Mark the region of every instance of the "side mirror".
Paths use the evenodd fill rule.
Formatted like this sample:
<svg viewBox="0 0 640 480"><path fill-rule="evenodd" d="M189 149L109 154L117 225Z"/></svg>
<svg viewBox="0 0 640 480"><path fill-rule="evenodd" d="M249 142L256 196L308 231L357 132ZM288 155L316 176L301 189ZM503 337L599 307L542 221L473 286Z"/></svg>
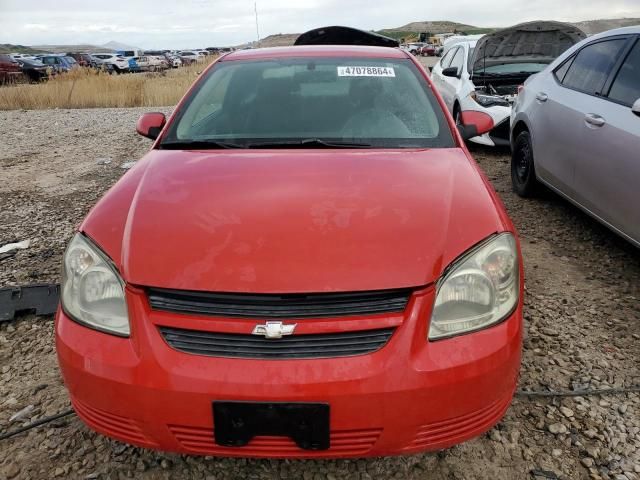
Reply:
<svg viewBox="0 0 640 480"><path fill-rule="evenodd" d="M150 112L142 115L137 121L136 128L137 133L145 137L155 140L159 135L166 122L166 118L163 113L155 112Z"/></svg>
<svg viewBox="0 0 640 480"><path fill-rule="evenodd" d="M639 99L633 104L632 109L632 111L635 115L640 116L640 99Z"/></svg>
<svg viewBox="0 0 640 480"><path fill-rule="evenodd" d="M449 67L442 70L442 75L447 77L460 78L460 75L457 67Z"/></svg>
<svg viewBox="0 0 640 480"><path fill-rule="evenodd" d="M458 126L458 130L465 141L471 138L482 135L491 131L494 126L494 122L491 116L482 112L469 110L461 112L461 120L462 124Z"/></svg>

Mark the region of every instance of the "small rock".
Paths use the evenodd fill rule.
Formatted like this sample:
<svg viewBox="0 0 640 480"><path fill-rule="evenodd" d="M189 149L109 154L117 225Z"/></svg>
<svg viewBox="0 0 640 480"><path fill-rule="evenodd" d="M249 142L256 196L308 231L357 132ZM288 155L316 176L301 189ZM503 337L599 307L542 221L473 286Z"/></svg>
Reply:
<svg viewBox="0 0 640 480"><path fill-rule="evenodd" d="M625 404L620 404L618 407L618 412L621 414L625 414L627 410L628 406Z"/></svg>
<svg viewBox="0 0 640 480"><path fill-rule="evenodd" d="M141 459L139 459L136 464L136 470L140 472L143 472L147 470L147 466L146 462Z"/></svg>
<svg viewBox="0 0 640 480"><path fill-rule="evenodd" d="M552 456L557 458L561 456L563 452L561 449L553 449L552 452Z"/></svg>
<svg viewBox="0 0 640 480"><path fill-rule="evenodd" d="M9 422L14 422L19 421L23 419L29 415L34 409L34 405L31 404L17 412L10 417Z"/></svg>
<svg viewBox="0 0 640 480"><path fill-rule="evenodd" d="M585 457L581 459L581 463L584 467L589 468L593 467L595 462L594 461L592 458L588 457Z"/></svg>
<svg viewBox="0 0 640 480"><path fill-rule="evenodd" d="M489 436L491 440L498 442L500 442L501 438L502 438L500 432L496 429L492 429L490 432Z"/></svg>
<svg viewBox="0 0 640 480"><path fill-rule="evenodd" d="M136 161L129 161L131 162L126 162L121 164L121 168L127 170L133 167L136 163Z"/></svg>
<svg viewBox="0 0 640 480"><path fill-rule="evenodd" d="M101 165L106 165L110 164L112 160L111 159L111 158L106 157L108 158L100 158L96 159L96 164Z"/></svg>
<svg viewBox="0 0 640 480"><path fill-rule="evenodd" d="M14 463L12 462L5 467L4 471L4 475L9 479L11 479L17 476L20 472L20 467Z"/></svg>
<svg viewBox="0 0 640 480"><path fill-rule="evenodd" d="M59 467L54 470L54 476L57 477L64 475L65 472L63 468Z"/></svg>
<svg viewBox="0 0 640 480"><path fill-rule="evenodd" d="M596 431L592 429L587 429L589 430L584 431L584 435L588 438L593 439L597 434L597 432Z"/></svg>
<svg viewBox="0 0 640 480"><path fill-rule="evenodd" d="M561 412L565 417L570 418L574 416L574 412L569 408L562 406L559 408Z"/></svg>
<svg viewBox="0 0 640 480"><path fill-rule="evenodd" d="M166 459L162 459L160 463L161 468L165 469L166 470L171 468L172 467L172 463L170 460Z"/></svg>
<svg viewBox="0 0 640 480"><path fill-rule="evenodd" d="M567 432L567 430L566 426L561 423L555 423L550 425L549 424L548 430L553 434L563 434Z"/></svg>

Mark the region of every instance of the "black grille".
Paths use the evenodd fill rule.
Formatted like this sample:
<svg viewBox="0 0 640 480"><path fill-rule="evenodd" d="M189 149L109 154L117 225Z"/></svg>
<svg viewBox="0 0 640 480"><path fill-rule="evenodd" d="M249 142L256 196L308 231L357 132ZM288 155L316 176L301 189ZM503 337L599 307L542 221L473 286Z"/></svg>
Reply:
<svg viewBox="0 0 640 480"><path fill-rule="evenodd" d="M387 343L394 331L394 328L339 333L294 335L277 339L269 339L249 334L239 334L217 333L180 329L169 327L159 327L161 333L168 344L173 348L180 351L193 354L221 357L242 358L276 359L327 358L360 355L373 352L381 348Z"/></svg>
<svg viewBox="0 0 640 480"><path fill-rule="evenodd" d="M397 312L403 312L409 300L411 291L407 289L344 293L286 294L244 294L197 292L149 288L148 295L150 305L155 310L223 317L272 319L333 317L353 315L366 315Z"/></svg>

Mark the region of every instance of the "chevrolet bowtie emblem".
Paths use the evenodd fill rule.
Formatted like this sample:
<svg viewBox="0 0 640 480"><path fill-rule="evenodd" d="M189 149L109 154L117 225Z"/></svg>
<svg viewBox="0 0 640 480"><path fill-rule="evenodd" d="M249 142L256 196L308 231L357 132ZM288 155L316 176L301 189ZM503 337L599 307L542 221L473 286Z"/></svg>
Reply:
<svg viewBox="0 0 640 480"><path fill-rule="evenodd" d="M283 325L283 323L278 321L268 321L262 325L256 325L252 332L253 335L259 335L263 336L268 339L277 339L281 338L286 335L292 335L296 327L296 324Z"/></svg>

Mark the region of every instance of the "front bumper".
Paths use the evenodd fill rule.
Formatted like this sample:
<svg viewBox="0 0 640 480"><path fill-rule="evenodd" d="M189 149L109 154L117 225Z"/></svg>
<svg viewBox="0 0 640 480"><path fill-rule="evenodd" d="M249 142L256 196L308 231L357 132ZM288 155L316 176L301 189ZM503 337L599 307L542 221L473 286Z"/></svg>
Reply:
<svg viewBox="0 0 640 480"><path fill-rule="evenodd" d="M521 351L522 305L502 324L472 334L434 342L426 342L427 323L434 298L433 287L414 293L404 314L379 320L398 325L387 346L372 354L352 357L297 360L264 360L217 358L181 353L170 348L159 334L158 325L174 326L191 322L201 325L219 323L213 319L194 319L184 316L150 311L144 291L127 287L132 333L131 338L120 338L91 330L72 321L59 309L56 318L56 345L61 369L75 409L82 420L96 431L125 442L145 447L183 453L222 456L312 458L380 456L443 449L481 434L500 420L510 403L518 375ZM290 439L279 437L256 437L245 447L221 447L214 442L212 407L213 400L303 402L325 402L330 404L331 448L323 451L301 450ZM343 323L363 321L344 318Z"/></svg>
<svg viewBox="0 0 640 480"><path fill-rule="evenodd" d="M470 141L479 144L490 146L509 146L509 133L510 119L512 107L500 106L494 106L486 108L482 106L470 98L465 98L461 103L461 108L463 111L468 110L479 111L488 115L493 119L494 127L491 131L483 135L471 138Z"/></svg>

